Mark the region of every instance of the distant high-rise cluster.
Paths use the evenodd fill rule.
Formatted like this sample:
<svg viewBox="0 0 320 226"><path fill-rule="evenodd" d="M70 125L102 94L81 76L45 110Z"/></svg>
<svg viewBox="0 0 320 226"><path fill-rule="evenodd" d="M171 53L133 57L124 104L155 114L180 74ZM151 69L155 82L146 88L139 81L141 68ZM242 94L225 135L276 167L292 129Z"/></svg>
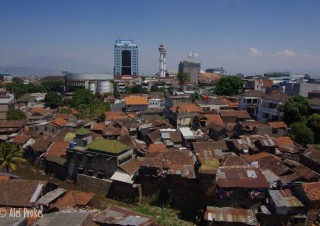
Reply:
<svg viewBox="0 0 320 226"><path fill-rule="evenodd" d="M138 61L138 48L137 44L134 43L133 40L116 40L114 48L114 75L138 75L138 70L139 66Z"/></svg>
<svg viewBox="0 0 320 226"><path fill-rule="evenodd" d="M160 63L159 68L159 76L161 77L165 77L166 75L166 50L163 45L164 44L161 44L158 49L160 53L160 57L159 62Z"/></svg>

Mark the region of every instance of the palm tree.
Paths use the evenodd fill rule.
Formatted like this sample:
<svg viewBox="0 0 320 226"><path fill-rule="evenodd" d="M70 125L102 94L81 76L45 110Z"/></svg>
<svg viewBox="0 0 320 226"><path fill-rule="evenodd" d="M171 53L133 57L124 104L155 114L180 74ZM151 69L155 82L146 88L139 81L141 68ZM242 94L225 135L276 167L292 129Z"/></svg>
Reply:
<svg viewBox="0 0 320 226"><path fill-rule="evenodd" d="M16 146L9 144L11 143L6 142L2 142L0 145L0 167L2 168L6 168L7 172L16 170L18 164L25 162L25 159L23 159L23 151L16 148Z"/></svg>

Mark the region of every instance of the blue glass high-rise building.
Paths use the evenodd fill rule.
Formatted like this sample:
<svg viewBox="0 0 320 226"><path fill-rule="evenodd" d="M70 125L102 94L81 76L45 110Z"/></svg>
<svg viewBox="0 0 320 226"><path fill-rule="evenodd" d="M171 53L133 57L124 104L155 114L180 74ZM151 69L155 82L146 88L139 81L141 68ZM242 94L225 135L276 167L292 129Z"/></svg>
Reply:
<svg viewBox="0 0 320 226"><path fill-rule="evenodd" d="M139 68L138 59L138 48L137 44L134 43L133 40L116 40L114 48L114 75L138 75L138 66Z"/></svg>

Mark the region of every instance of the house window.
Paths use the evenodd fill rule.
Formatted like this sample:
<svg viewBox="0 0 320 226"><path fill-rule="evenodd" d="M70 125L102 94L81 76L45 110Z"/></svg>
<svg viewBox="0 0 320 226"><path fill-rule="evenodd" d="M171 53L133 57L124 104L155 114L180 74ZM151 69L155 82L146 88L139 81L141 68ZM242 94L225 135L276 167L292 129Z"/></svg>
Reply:
<svg viewBox="0 0 320 226"><path fill-rule="evenodd" d="M251 99L247 99L247 102L248 104L251 103L252 100Z"/></svg>
<svg viewBox="0 0 320 226"><path fill-rule="evenodd" d="M269 114L267 113L266 112L264 116L266 117L264 118L269 118Z"/></svg>
<svg viewBox="0 0 320 226"><path fill-rule="evenodd" d="M44 127L44 131L47 131L49 129L46 127Z"/></svg>

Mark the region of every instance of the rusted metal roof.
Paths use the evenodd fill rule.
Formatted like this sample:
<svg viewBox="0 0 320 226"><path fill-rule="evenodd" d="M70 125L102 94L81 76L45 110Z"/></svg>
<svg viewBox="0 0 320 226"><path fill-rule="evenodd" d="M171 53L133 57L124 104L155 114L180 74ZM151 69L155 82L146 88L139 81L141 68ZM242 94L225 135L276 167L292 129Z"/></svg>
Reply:
<svg viewBox="0 0 320 226"><path fill-rule="evenodd" d="M252 167L248 166L225 166L223 167L219 167L216 175L217 185L222 188L268 188L269 186L267 181L263 174L261 172L259 168Z"/></svg>
<svg viewBox="0 0 320 226"><path fill-rule="evenodd" d="M119 207L113 206L101 212L95 216L94 221L95 222L99 224L106 225L125 225L144 226L149 226L156 225L156 219L151 217L133 212Z"/></svg>
<svg viewBox="0 0 320 226"><path fill-rule="evenodd" d="M310 201L315 201L319 202L320 200L320 182L314 182L310 183L306 183L302 184L302 187L305 193Z"/></svg>
<svg viewBox="0 0 320 226"><path fill-rule="evenodd" d="M217 207L207 207L207 211L205 212L204 219L208 221L215 222L229 222L250 225L258 225L258 222L254 213L251 209L238 209L230 207L225 207L221 208Z"/></svg>

